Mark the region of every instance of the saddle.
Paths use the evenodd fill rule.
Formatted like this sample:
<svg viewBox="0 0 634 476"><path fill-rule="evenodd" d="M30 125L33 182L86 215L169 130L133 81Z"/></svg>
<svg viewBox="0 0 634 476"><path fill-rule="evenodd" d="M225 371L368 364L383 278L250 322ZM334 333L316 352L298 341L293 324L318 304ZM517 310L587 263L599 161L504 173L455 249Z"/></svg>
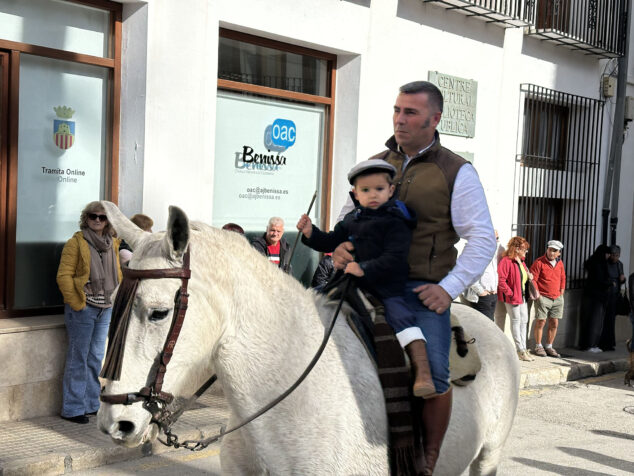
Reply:
<svg viewBox="0 0 634 476"><path fill-rule="evenodd" d="M354 283L344 287L345 279L355 279L349 275L328 282L323 291L333 302L340 300L343 296L348 324L364 346L369 357L375 364L384 395L388 415L389 447L391 474L396 475L422 474L423 460L422 430L420 427L423 399L413 397L411 376L406 356L393 331L384 319L384 309L380 301L370 294L359 289ZM453 384L462 386L467 385L475 379L481 365L474 339L464 333L457 316L451 314L451 325L453 333L450 352L450 378Z"/></svg>

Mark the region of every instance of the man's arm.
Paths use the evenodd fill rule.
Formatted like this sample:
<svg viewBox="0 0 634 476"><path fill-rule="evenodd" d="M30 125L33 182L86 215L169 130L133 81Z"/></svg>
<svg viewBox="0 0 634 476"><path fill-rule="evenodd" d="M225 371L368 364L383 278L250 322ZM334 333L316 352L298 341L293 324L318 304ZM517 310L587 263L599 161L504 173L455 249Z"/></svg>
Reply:
<svg viewBox="0 0 634 476"><path fill-rule="evenodd" d="M445 278L441 280L439 284L453 300L456 297L482 274L495 253L497 245L488 207L484 191L476 171L469 163L460 168L455 180L451 203L451 213L453 226L460 238L465 239L467 242L454 267Z"/></svg>

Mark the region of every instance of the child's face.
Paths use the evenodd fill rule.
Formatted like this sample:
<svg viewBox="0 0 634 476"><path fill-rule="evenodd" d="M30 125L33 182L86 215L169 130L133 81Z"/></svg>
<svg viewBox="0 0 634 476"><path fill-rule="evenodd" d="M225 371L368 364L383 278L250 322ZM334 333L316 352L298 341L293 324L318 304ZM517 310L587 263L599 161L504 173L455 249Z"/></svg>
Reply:
<svg viewBox="0 0 634 476"><path fill-rule="evenodd" d="M362 176L356 179L353 189L354 196L361 206L372 209L376 209L389 200L394 192L395 186L389 184L386 174L380 173Z"/></svg>

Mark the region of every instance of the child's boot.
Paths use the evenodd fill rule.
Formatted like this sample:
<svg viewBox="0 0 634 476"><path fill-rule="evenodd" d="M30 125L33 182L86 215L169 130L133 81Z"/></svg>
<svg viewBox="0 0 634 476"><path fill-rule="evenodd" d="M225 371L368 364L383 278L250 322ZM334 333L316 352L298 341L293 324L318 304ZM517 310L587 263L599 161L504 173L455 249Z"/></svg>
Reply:
<svg viewBox="0 0 634 476"><path fill-rule="evenodd" d="M436 392L431 375L427 354L425 341L421 339L417 339L408 344L404 349L407 351L414 375L413 392L415 396L425 398L434 395Z"/></svg>

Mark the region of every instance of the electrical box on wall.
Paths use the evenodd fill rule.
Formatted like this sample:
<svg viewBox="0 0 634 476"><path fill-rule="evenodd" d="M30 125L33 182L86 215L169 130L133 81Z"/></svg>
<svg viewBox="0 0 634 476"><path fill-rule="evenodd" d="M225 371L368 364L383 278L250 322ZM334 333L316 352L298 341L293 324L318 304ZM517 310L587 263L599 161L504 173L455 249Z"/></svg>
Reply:
<svg viewBox="0 0 634 476"><path fill-rule="evenodd" d="M602 92L604 97L612 97L615 95L616 83L616 78L612 76L605 75L602 79Z"/></svg>
<svg viewBox="0 0 634 476"><path fill-rule="evenodd" d="M625 106L624 117L625 121L633 121L634 119L634 97L630 96L626 96L625 101Z"/></svg>

